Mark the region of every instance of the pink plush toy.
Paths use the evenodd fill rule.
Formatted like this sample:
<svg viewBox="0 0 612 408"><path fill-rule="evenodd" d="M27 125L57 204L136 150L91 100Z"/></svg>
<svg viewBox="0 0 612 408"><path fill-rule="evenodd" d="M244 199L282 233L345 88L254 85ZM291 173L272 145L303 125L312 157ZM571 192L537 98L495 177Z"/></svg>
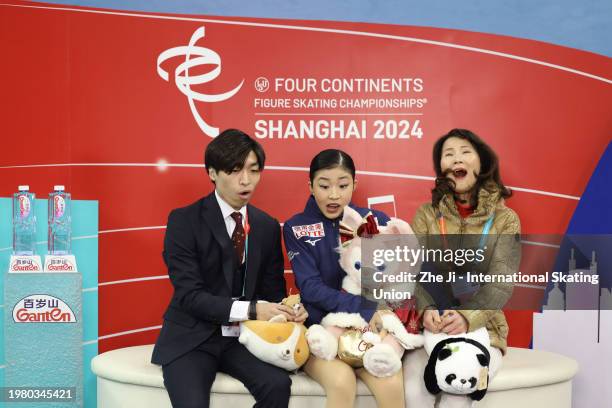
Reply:
<svg viewBox="0 0 612 408"><path fill-rule="evenodd" d="M363 319L359 313L330 313L323 318L320 325L313 325L307 330L306 337L311 353L320 359L331 360L337 357L354 367L362 366L375 377L392 376L400 370L402 357L405 350L423 346L424 340L422 335L409 333L396 314L390 311L378 311L371 324ZM361 274L361 254L362 236L382 234L401 234L412 236L411 243L418 247L418 243L409 224L399 219L393 218L384 227L378 226L372 214L362 218L358 212L347 206L344 211L341 227L342 243L338 250L340 254L340 265L347 274L342 283L342 289L352 294L362 295ZM409 268L409 272L419 274L420 262ZM402 291L413 290L415 285L401 283ZM381 288L387 291L392 290L391 285L387 283Z"/></svg>

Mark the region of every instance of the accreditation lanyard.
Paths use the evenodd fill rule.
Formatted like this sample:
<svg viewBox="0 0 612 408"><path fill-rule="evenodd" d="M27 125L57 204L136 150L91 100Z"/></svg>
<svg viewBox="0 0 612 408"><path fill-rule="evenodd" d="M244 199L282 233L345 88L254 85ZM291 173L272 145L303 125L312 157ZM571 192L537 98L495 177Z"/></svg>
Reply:
<svg viewBox="0 0 612 408"><path fill-rule="evenodd" d="M485 245L487 238L494 220L494 214L492 214L487 220L483 228L480 239L479 245L479 249L483 249ZM447 232L445 219L439 210L438 213L438 221L441 234L443 238L445 248L448 248L447 239L446 241Z"/></svg>
<svg viewBox="0 0 612 408"><path fill-rule="evenodd" d="M245 226L244 226L246 238L245 239L245 271L243 281L242 290L242 294L241 298L243 299L245 298L246 284L246 279L248 267L248 256L249 240L250 226L248 218L248 208L246 213L245 220Z"/></svg>
<svg viewBox="0 0 612 408"><path fill-rule="evenodd" d="M233 297L232 300L235 301L243 300L245 298L246 286L246 280L248 264L248 245L249 239L250 225L248 221L248 211L245 217L245 223L244 228L246 237L245 238L245 257L244 255L245 268L242 289L242 295L239 297ZM239 322L233 322L221 326L221 332L223 337L239 337L240 333L240 329Z"/></svg>
<svg viewBox="0 0 612 408"><path fill-rule="evenodd" d="M479 285L470 285L464 280L456 280L451 283L453 294L456 298L463 296L469 295L475 292L479 289ZM490 231L494 218L494 213L487 220L482 231L479 244L479 249L483 249L485 245L487 237ZM441 212L438 212L438 220L441 234L443 237L443 244L446 250L449 248L448 243L446 238L447 234L445 219Z"/></svg>

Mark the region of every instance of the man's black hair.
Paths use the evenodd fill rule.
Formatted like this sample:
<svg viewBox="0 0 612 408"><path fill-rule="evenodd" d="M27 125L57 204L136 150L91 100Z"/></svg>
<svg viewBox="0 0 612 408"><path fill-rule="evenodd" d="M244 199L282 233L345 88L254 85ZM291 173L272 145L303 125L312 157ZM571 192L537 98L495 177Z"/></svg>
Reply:
<svg viewBox="0 0 612 408"><path fill-rule="evenodd" d="M223 171L226 173L231 173L236 170L241 170L244 166L247 157L252 150L255 153L260 171L263 170L265 162L265 153L261 145L247 134L237 129L227 129L218 135L207 147L204 156L204 163L207 171L212 168L217 171Z"/></svg>

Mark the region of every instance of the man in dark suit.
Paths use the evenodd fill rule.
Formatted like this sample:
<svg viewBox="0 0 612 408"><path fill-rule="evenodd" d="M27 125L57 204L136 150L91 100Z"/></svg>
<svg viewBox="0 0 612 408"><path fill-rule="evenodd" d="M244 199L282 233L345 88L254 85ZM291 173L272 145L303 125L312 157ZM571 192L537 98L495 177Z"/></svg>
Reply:
<svg viewBox="0 0 612 408"><path fill-rule="evenodd" d="M288 407L291 381L287 372L257 359L237 339L239 332L238 322L249 319L267 320L281 313L291 321L303 322L308 315L302 306L298 311L277 303L285 297L284 263L281 246L280 229L278 221L248 203L259 181L265 160L264 150L257 142L239 130L230 129L223 132L208 145L205 154L205 164L209 177L215 185L215 192L186 207L173 210L169 216L165 238L163 255L174 290L174 294L164 315L164 322L153 352L152 362L162 365L164 382L174 408L205 408L209 406L210 392L217 371L225 372L243 382L257 401L255 407Z"/></svg>

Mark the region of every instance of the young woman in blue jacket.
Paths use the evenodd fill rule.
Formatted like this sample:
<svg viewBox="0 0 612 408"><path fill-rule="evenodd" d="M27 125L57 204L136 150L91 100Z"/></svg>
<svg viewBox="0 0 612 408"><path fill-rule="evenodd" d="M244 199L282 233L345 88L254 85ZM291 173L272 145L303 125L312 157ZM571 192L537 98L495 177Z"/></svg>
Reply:
<svg viewBox="0 0 612 408"><path fill-rule="evenodd" d="M311 193L303 212L295 215L284 224L283 230L285 245L302 301L309 315L306 325L319 323L326 314L333 312L359 313L366 321L370 321L376 314L376 304L360 296L350 294L341 290L342 281L345 275L339 264L339 255L336 249L340 246L339 225L344 208L348 205L364 216L371 210L355 206L350 201L357 185L354 162L347 153L334 149L321 151L311 160L309 186ZM323 386L327 396L326 406L336 408L353 407L356 394L356 377L360 378L374 394L378 407L387 408L404 407L403 381L401 370L394 376L382 378L374 377L362 368L355 369L337 358L330 361L318 358L312 354L304 369L307 374ZM379 224L385 226L390 217L379 211L372 210Z"/></svg>

